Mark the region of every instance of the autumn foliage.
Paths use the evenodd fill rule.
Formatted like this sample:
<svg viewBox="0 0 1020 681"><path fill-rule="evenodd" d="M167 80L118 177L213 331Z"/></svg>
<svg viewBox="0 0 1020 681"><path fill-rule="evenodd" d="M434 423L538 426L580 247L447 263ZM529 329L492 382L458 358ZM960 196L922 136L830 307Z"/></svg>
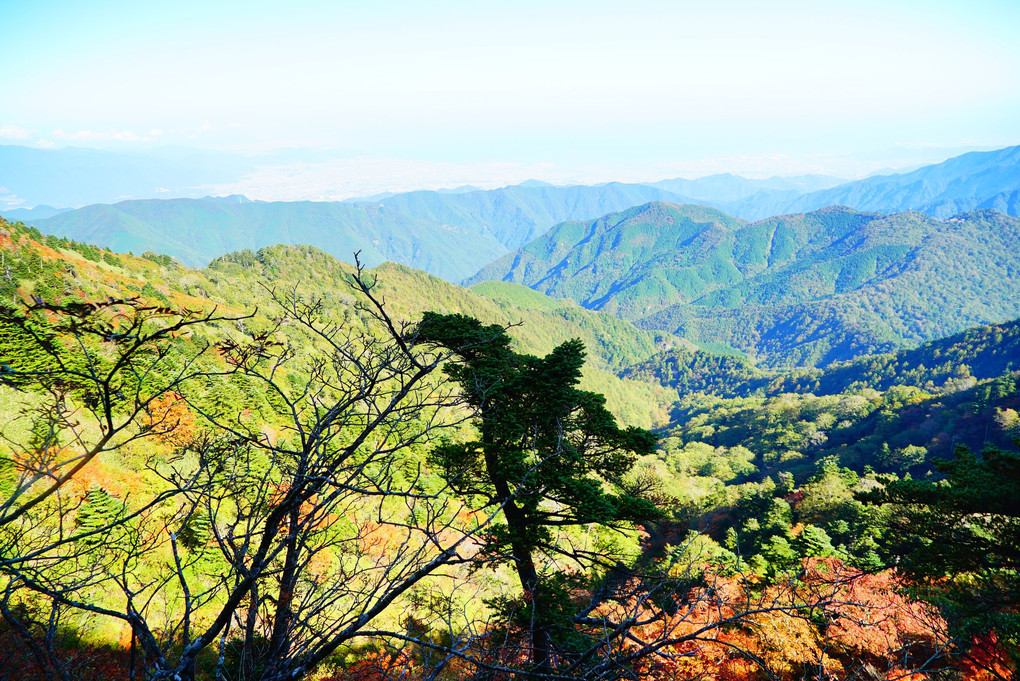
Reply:
<svg viewBox="0 0 1020 681"><path fill-rule="evenodd" d="M740 576L715 576L673 618L658 624L659 630L642 632L649 639L672 639L679 642L663 648L660 655L644 659L638 672L641 678L662 681L699 678L708 681L742 681L761 678L794 679L924 679L951 678L978 681L994 678L1011 678L1005 673L1008 667L994 641L979 642L966 656L948 656L946 625L930 605L912 600L904 594L904 586L890 570L880 574L864 574L832 558L808 560L794 582L765 586L748 583ZM989 669L1004 675L996 677Z"/></svg>
<svg viewBox="0 0 1020 681"><path fill-rule="evenodd" d="M197 430L195 417L180 394L173 392L169 392L152 400L147 411L147 425L158 440L174 447L182 447L187 445L195 439Z"/></svg>
<svg viewBox="0 0 1020 681"><path fill-rule="evenodd" d="M401 654L395 655L383 652L373 652L368 654L362 659L327 677L322 681L387 681L391 679L416 679L421 677L421 671L407 655Z"/></svg>

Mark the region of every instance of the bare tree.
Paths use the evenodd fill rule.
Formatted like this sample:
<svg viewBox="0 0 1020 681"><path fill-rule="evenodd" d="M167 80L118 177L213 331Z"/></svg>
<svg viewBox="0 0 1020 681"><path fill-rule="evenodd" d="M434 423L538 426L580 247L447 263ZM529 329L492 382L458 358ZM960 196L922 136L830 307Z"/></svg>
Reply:
<svg viewBox="0 0 1020 681"><path fill-rule="evenodd" d="M489 521L468 513L438 478L429 479L408 452L423 448L438 432L458 425L460 398L436 371L450 354L417 347L411 328L393 321L372 290L374 284L359 265L351 278L361 315L335 323L321 304L290 293L270 292L281 313L270 329L220 341L216 350L226 364L215 371L242 376L268 395L277 414L270 428L242 410L232 416L210 411L183 380L161 384L153 396L175 391L209 423L205 432L169 457L151 459L146 467L162 481L159 491L139 506L123 505L113 517L87 533L76 526L54 537L48 523L26 510L8 512L8 527L23 519L23 527L1 567L12 589L31 591L54 612L66 610L124 622L132 632L131 677L195 679L200 664L212 665L215 678L298 679L370 628L400 631L403 624L383 615L412 587L444 567L471 561L478 543L472 539ZM137 424L138 409L116 430L106 426L92 456L154 431L159 426ZM118 382L99 382L100 404L124 390ZM57 382L69 373L66 363L48 370ZM154 397L136 399L142 412ZM294 333L303 335L299 344L283 340ZM43 498L71 504L51 491ZM70 509L57 508L60 527ZM139 369L131 369L133 378L148 375Z"/></svg>
<svg viewBox="0 0 1020 681"><path fill-rule="evenodd" d="M20 414L0 432L7 453L4 459L4 492L0 502L0 574L4 580L0 612L6 624L31 651L35 661L53 678L58 678L69 661L56 651L58 633L71 604L67 595L100 586L106 578L95 559L100 538L134 518L147 513L168 497L165 491L131 513L119 507L86 529L72 521L86 501L67 493L69 485L91 463L138 441L172 432L178 425L171 415L153 407L160 398L184 389L192 380L208 372L201 366L209 347L197 343L184 352L176 339L186 339L197 327L234 319L211 312L204 313L150 306L137 298L109 298L103 302L52 304L36 298L21 310L0 306L0 331L3 335L4 354L0 380L6 386L9 410L20 402ZM42 602L28 603L23 597L26 588L42 595Z"/></svg>

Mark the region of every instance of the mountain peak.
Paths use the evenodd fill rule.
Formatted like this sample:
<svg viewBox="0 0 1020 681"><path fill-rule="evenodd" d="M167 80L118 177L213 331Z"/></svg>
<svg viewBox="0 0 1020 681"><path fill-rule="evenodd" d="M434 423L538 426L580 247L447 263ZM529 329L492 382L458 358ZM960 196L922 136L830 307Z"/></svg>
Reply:
<svg viewBox="0 0 1020 681"><path fill-rule="evenodd" d="M236 194L221 196L206 196L201 198L200 200L213 203L217 203L234 205L241 204L254 203L253 201L242 195Z"/></svg>

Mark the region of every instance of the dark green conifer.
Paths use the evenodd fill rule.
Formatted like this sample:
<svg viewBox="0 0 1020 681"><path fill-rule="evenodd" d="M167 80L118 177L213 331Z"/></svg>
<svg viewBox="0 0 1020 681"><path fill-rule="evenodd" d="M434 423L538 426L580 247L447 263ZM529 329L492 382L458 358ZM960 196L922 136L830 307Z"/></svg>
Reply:
<svg viewBox="0 0 1020 681"><path fill-rule="evenodd" d="M108 541L108 532L99 531L116 522L123 510L123 504L104 489L100 487L94 487L88 491L77 516L77 523L82 534L97 532L86 537L82 541L90 545L100 546Z"/></svg>
<svg viewBox="0 0 1020 681"><path fill-rule="evenodd" d="M600 395L577 389L585 354L581 340L567 341L542 358L516 353L503 327L485 326L469 316L425 313L414 340L447 348L457 353L446 373L461 386L465 401L475 411L478 440L447 444L434 450L431 459L458 492L472 498L478 508L501 508L505 522L495 525L483 553L497 562L514 565L525 597L515 620L530 636L533 665L546 673L579 645L571 619L575 607L570 597L572 581L565 573L551 572L537 561L539 554L570 554L554 540L553 529L590 524L615 525L659 517L659 512L647 501L611 491L633 464L635 456L653 452L656 438L649 430L618 427Z"/></svg>

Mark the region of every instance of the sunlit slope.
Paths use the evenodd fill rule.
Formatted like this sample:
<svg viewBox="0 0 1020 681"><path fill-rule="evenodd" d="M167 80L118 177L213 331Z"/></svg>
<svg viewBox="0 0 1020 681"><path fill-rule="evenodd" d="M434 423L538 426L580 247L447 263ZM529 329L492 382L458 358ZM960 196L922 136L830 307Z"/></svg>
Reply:
<svg viewBox="0 0 1020 681"><path fill-rule="evenodd" d="M942 220L919 213L885 215L832 207L806 214L786 215L748 224L709 208L652 203L586 223L566 223L484 268L469 281L502 280L526 285L552 296L571 298L587 308L611 312L644 328L667 330L701 343L728 343L770 366L821 365L948 335L977 324L1006 320L1020 315L1020 253L1020 220L991 210L977 211Z"/></svg>
<svg viewBox="0 0 1020 681"><path fill-rule="evenodd" d="M297 293L308 299L321 299L328 313L337 319L360 317L346 276L352 267L311 246L276 246L255 251L240 251L216 260L205 271L187 268L164 256L141 257L115 253L89 245L57 239L0 222L0 240L5 264L13 273L0 287L0 292L10 303L36 295L47 299L74 300L140 296L161 305L239 314L257 310L257 321L273 316L272 291ZM457 312L477 317L485 322L513 325L509 333L519 342L521 351L542 355L569 338L582 338L590 355L584 380L587 388L605 393L614 412L627 424L652 426L665 420L673 392L660 386L618 378L615 372L680 342L666 333L636 329L631 323L573 305L561 306L557 300L520 307L505 300L498 301L417 270L386 262L369 273L378 280L378 290L395 319L413 323L424 311Z"/></svg>
<svg viewBox="0 0 1020 681"><path fill-rule="evenodd" d="M585 369L585 387L606 394L611 409L627 423L648 426L664 420L673 396L672 391L646 382L618 378L615 373L636 358L645 359L661 349L682 342L668 334L652 330L642 330L609 315L588 311L573 305L546 309L519 306L503 301L497 301L423 272L393 263L385 263L371 271L378 281L378 292L396 319L411 322L418 319L425 310L447 313L457 312L475 317L486 323L514 325L509 334L519 343L520 351L542 355L569 338L582 338L589 353L589 361ZM275 246L253 253L249 251L230 254L213 262L202 274L217 285L221 295L232 300L242 298L261 282L269 282L280 290L296 290L305 295L322 295L327 305L345 309L354 302L343 277L350 267L315 248Z"/></svg>

